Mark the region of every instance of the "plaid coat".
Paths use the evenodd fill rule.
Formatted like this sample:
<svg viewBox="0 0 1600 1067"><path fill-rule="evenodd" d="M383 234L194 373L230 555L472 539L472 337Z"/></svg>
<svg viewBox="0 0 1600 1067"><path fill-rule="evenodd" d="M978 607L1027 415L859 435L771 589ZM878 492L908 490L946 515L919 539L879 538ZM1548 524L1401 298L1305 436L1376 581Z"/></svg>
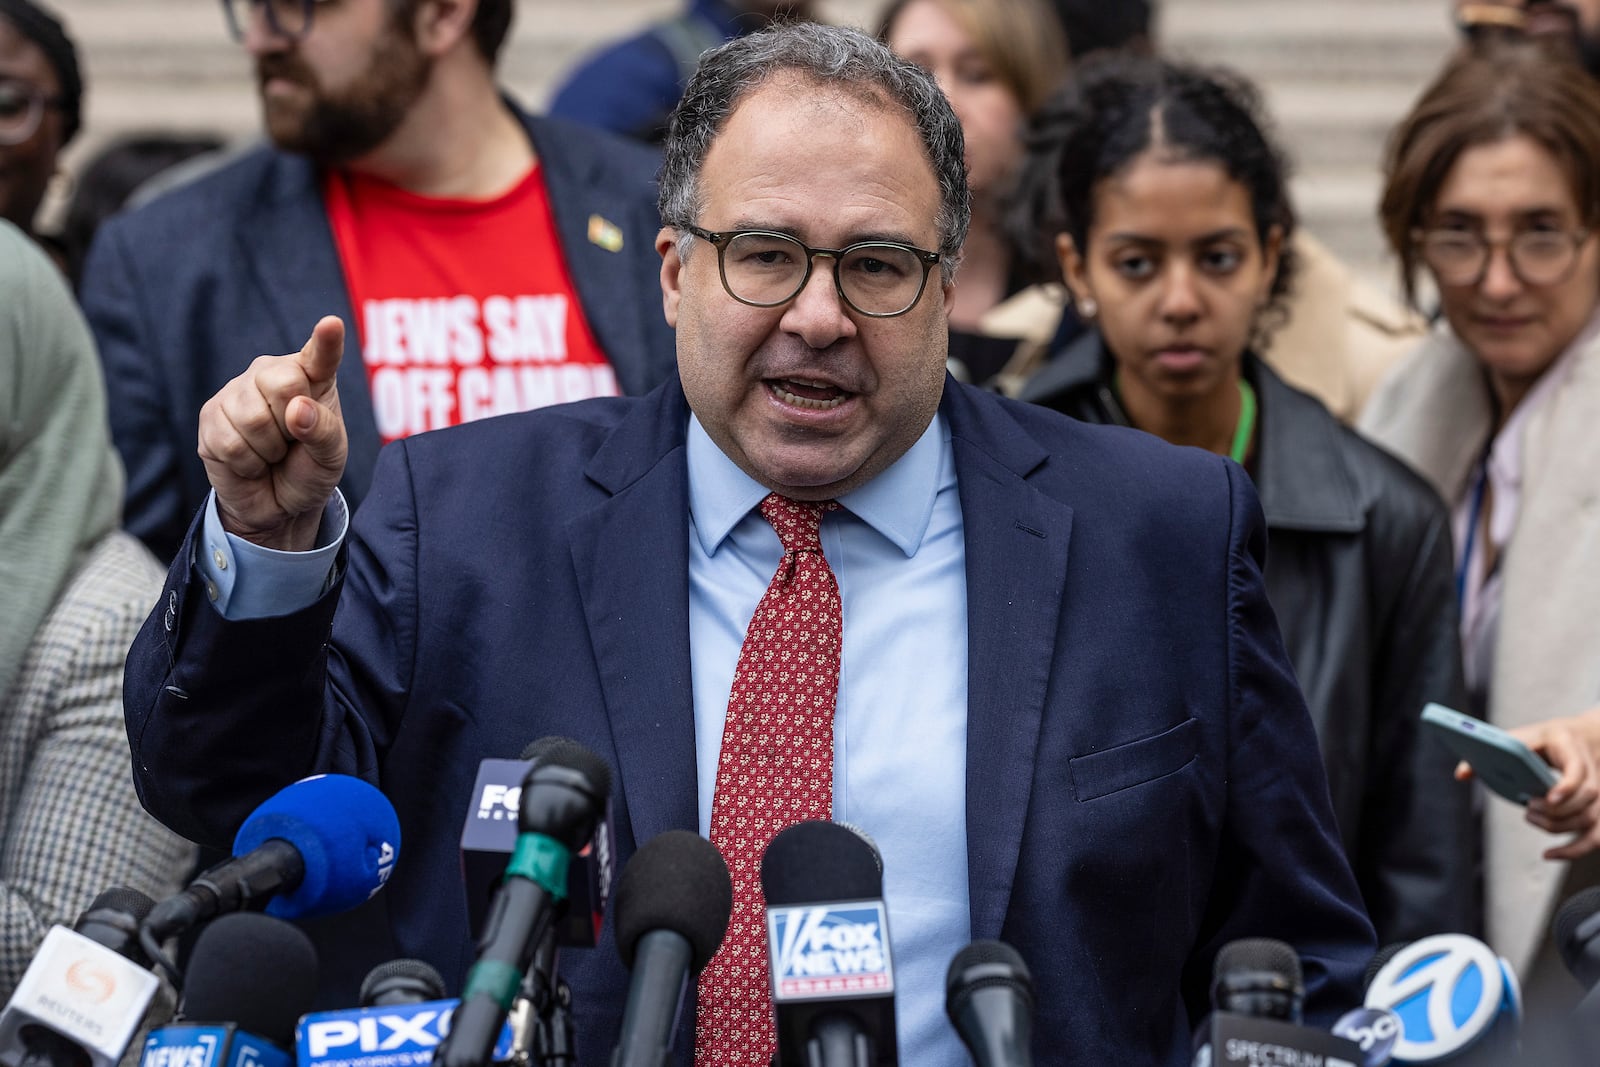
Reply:
<svg viewBox="0 0 1600 1067"><path fill-rule="evenodd" d="M0 956L0 1001L10 996L45 933L53 923L71 924L96 895L114 885L127 885L158 898L180 889L194 861L193 847L145 814L135 794L122 711L123 670L127 649L160 590L163 572L137 541L119 531L101 540L69 582L35 637L11 692L0 695Z"/></svg>

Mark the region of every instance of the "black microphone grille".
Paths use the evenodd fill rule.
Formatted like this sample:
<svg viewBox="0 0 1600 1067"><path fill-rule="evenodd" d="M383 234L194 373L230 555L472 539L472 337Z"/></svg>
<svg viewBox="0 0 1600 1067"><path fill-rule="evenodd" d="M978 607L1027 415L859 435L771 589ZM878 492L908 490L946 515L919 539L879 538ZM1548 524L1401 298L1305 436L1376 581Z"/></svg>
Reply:
<svg viewBox="0 0 1600 1067"><path fill-rule="evenodd" d="M536 754L523 757L535 759L536 766L557 766L567 768L582 774L587 779L602 798L611 794L611 769L603 759L578 742L563 737L547 737L534 742L523 751Z"/></svg>
<svg viewBox="0 0 1600 1067"><path fill-rule="evenodd" d="M578 743L568 738L553 735L540 738L527 744L518 756L518 760L531 761L537 761L555 746L568 745L577 745Z"/></svg>
<svg viewBox="0 0 1600 1067"><path fill-rule="evenodd" d="M1558 911L1554 921L1555 937L1558 949L1569 971L1587 987L1600 980L1600 972L1587 957L1586 947L1600 932L1600 928L1585 929L1600 912L1600 887L1592 887L1578 892L1567 899Z"/></svg>
<svg viewBox="0 0 1600 1067"><path fill-rule="evenodd" d="M1373 957L1367 966L1364 974L1363 985L1364 989L1371 986L1378 973L1401 951L1408 946L1411 942L1397 942L1382 947Z"/></svg>
<svg viewBox="0 0 1600 1067"><path fill-rule="evenodd" d="M317 991L318 965L315 949L306 934L291 923L259 913L244 912L224 915L204 926L196 940L185 978L183 1012L185 1020L203 1023L236 1023L239 1028L289 1049L293 1047L296 1021L310 1010Z"/></svg>
<svg viewBox="0 0 1600 1067"><path fill-rule="evenodd" d="M807 820L778 832L767 846L762 857L760 877L767 906L782 906L871 899L882 897L882 876L874 847L853 829L827 820Z"/></svg>
<svg viewBox="0 0 1600 1067"><path fill-rule="evenodd" d="M653 930L670 930L683 936L691 944L693 972L699 972L714 955L726 932L732 908L731 878L721 854L710 842L689 831L675 830L663 833L645 843L625 866L618 883L614 912L617 946L625 966L631 970L640 939Z"/></svg>
<svg viewBox="0 0 1600 1067"><path fill-rule="evenodd" d="M414 959L396 959L378 965L367 974L360 987L359 1000L362 1007L401 1003L418 1003L446 998L446 989L444 980L437 970L425 961Z"/></svg>
<svg viewBox="0 0 1600 1067"><path fill-rule="evenodd" d="M959 951L953 959L947 972L946 987L947 1012L958 1012L962 1002L980 989L1004 985L1013 989L1031 1006L1033 1002L1033 987L1031 973L1019 952L1008 944L994 940L982 940L971 943Z"/></svg>
<svg viewBox="0 0 1600 1067"><path fill-rule="evenodd" d="M1278 940L1266 938L1251 938L1230 942L1219 951L1214 964L1213 976L1215 981L1246 972L1266 973L1282 977L1295 989L1303 989L1302 969L1298 955L1290 945Z"/></svg>
<svg viewBox="0 0 1600 1067"><path fill-rule="evenodd" d="M130 917L136 922L142 922L155 906L155 901L143 892L126 886L114 886L100 893L87 908L85 913L106 910L120 912Z"/></svg>

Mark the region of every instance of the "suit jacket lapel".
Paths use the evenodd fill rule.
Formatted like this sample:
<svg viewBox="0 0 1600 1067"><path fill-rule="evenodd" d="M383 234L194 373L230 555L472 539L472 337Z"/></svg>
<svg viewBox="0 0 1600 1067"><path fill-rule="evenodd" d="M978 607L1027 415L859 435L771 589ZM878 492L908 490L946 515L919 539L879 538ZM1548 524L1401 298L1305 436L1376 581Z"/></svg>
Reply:
<svg viewBox="0 0 1600 1067"><path fill-rule="evenodd" d="M1047 458L1042 448L1002 411L975 403L962 387L948 381L943 408L951 428L965 532L969 641L967 756L967 842L973 937L999 938L1011 893L1034 776L1035 756L1062 608L1072 508L1037 492L1024 479Z"/></svg>
<svg viewBox="0 0 1600 1067"><path fill-rule="evenodd" d="M575 516L566 524L580 591L605 698L618 764L618 785L625 798L634 842L641 843L668 829L696 830L697 822L696 764L688 633L688 493L684 435L689 411L675 379L654 392L613 433L591 461L586 474L612 495L597 507Z"/></svg>
<svg viewBox="0 0 1600 1067"><path fill-rule="evenodd" d="M238 252L282 336L296 348L303 344L320 317L337 314L347 325L345 356L338 373L339 396L350 443L344 484L355 489L358 498L365 495L376 460L379 441L361 348L359 329L324 208L317 170L304 158L279 154L263 185L262 194L241 219L237 231Z"/></svg>

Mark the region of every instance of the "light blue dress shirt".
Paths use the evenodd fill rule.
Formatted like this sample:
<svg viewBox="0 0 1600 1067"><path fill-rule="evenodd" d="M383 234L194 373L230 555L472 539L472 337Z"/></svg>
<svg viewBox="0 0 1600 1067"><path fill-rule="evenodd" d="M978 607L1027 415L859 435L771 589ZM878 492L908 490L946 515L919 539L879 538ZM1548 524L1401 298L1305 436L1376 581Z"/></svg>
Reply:
<svg viewBox="0 0 1600 1067"><path fill-rule="evenodd" d="M864 829L881 848L894 970L900 1063L922 1067L959 1067L969 1062L944 1013L944 979L951 957L970 940L965 811L968 641L963 523L947 426L937 417L908 452L866 486L838 498L844 509L825 514L820 529L823 552L839 584L843 616L841 675L835 718L833 817ZM699 832L708 837L717 765L729 694L745 631L783 556L780 538L755 508L769 491L731 463L692 416L687 439L690 507L689 574L690 647L696 737Z"/></svg>
<svg viewBox="0 0 1600 1067"><path fill-rule="evenodd" d="M925 1067L964 1067L969 1061L944 1013L944 979L950 960L971 938L967 868L965 783L968 655L964 534L948 428L937 416L909 451L869 484L838 499L843 509L825 514L820 530L823 551L840 587L843 618L841 674L835 719L834 818L866 830L882 852L896 993L900 1062ZM729 692L746 628L782 557L782 543L756 509L767 490L729 461L692 417L687 438L689 485L689 625L697 765L699 832L708 838L717 766ZM223 531L212 496L195 564L219 611L230 620L280 614L310 605L324 588L347 523L343 499L335 493L322 523L326 543L310 554L281 553L258 548Z"/></svg>

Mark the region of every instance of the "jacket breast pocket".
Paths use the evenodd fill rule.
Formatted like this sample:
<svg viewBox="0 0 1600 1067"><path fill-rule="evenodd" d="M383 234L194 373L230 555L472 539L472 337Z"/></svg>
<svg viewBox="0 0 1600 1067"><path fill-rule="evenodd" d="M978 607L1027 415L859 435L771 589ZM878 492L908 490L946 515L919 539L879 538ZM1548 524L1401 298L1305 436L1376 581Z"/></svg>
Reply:
<svg viewBox="0 0 1600 1067"><path fill-rule="evenodd" d="M1068 765L1075 799L1080 802L1094 800L1177 772L1196 758L1199 740L1198 723L1192 717L1176 726L1157 734L1096 752L1071 758Z"/></svg>

